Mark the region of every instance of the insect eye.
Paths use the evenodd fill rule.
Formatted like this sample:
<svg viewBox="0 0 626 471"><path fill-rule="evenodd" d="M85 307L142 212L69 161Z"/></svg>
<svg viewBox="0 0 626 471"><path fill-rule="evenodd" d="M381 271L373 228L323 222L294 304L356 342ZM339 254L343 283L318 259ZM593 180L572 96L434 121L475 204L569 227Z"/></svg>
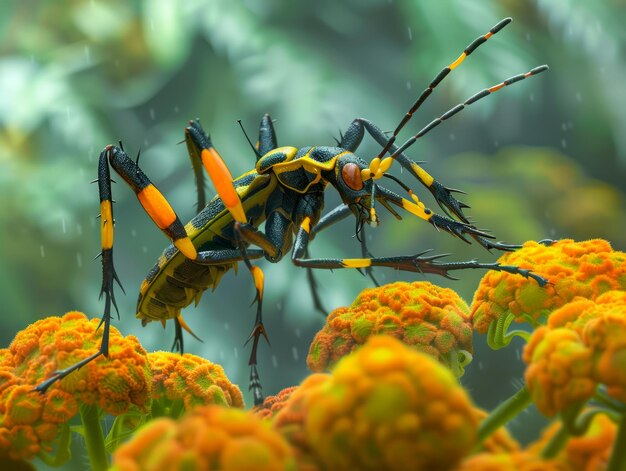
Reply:
<svg viewBox="0 0 626 471"><path fill-rule="evenodd" d="M361 176L361 170L357 164L353 163L348 163L343 166L342 171L342 177L348 187L353 190L358 191L363 188L363 182Z"/></svg>

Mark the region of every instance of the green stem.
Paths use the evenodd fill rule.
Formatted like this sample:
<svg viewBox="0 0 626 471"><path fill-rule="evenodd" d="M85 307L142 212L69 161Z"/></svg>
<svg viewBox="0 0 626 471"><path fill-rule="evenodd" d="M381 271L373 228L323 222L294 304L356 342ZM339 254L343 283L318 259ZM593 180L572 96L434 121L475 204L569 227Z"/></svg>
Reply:
<svg viewBox="0 0 626 471"><path fill-rule="evenodd" d="M613 445L613 449L607 469L607 471L623 471L626 467L626 415L623 415L619 427L616 439Z"/></svg>
<svg viewBox="0 0 626 471"><path fill-rule="evenodd" d="M83 405L80 406L80 413L83 425L86 447L92 471L106 471L109 466L107 456L105 449L103 432L101 424L99 409L94 405Z"/></svg>
<svg viewBox="0 0 626 471"><path fill-rule="evenodd" d="M570 436L568 429L562 424L557 432L550 440L541 453L541 457L547 460L550 459L555 458L562 449L565 444Z"/></svg>
<svg viewBox="0 0 626 471"><path fill-rule="evenodd" d="M528 407L531 402L531 397L526 387L523 387L512 396L497 406L480 425L478 431L478 443L480 444L500 427L503 426Z"/></svg>

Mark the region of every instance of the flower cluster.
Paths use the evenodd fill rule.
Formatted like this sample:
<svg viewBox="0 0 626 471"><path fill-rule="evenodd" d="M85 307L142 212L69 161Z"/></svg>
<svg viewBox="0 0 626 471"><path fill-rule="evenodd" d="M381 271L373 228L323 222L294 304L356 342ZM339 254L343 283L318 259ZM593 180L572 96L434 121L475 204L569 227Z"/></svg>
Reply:
<svg viewBox="0 0 626 471"><path fill-rule="evenodd" d="M153 377L152 405L153 415L171 415L176 416L184 410L191 410L194 406L216 404L241 408L244 406L242 394L239 388L230 382L221 366L199 357L191 354L180 355L175 353L158 351L147 354Z"/></svg>
<svg viewBox="0 0 626 471"><path fill-rule="evenodd" d="M33 391L34 387L59 369L65 368L97 351L102 333L97 330L98 320L89 321L83 313L71 312L61 317L49 317L36 322L17 334L11 346L0 353L0 450L7 451L11 459L29 459L41 452L49 451L53 441L61 431L68 433L67 424L71 418L77 414L81 405L96 405L106 413L117 415L124 413L133 406L145 411L150 403L151 375L145 352L135 337L123 337L115 328L111 328L109 358L100 357L57 383L44 394Z"/></svg>
<svg viewBox="0 0 626 471"><path fill-rule="evenodd" d="M393 470L448 469L469 451L475 443L478 420L471 402L450 371L427 355L409 348L393 337L375 335L365 345L340 361L326 380L322 380L306 394L303 405L307 412L304 426L309 446L327 469L386 469Z"/></svg>
<svg viewBox="0 0 626 471"><path fill-rule="evenodd" d="M469 310L468 306L453 290L439 287L428 282L418 282L410 283L399 282L364 290L350 307L344 307L334 310L328 317L324 327L316 336L311 345L307 361L309 368L315 372L327 371L341 358L361 345L371 336L379 334L389 335L398 338L405 344L438 360L452 369L458 376L462 375L465 365L471 361L472 343L472 329L468 314Z"/></svg>
<svg viewBox="0 0 626 471"><path fill-rule="evenodd" d="M578 296L592 300L608 290L626 290L626 254L612 249L608 242L598 239L581 242L565 239L550 243L526 242L521 249L503 255L498 261L501 265L513 265L530 270L547 278L550 284L542 287L532 280L505 272L491 271L484 276L475 294L471 309L473 326L479 333L486 333L491 324L510 315L517 322L527 322L535 326L543 323L554 310L566 304Z"/></svg>
<svg viewBox="0 0 626 471"><path fill-rule="evenodd" d="M249 412L214 405L198 407L189 412L178 421L165 417L153 420L138 431L131 440L117 449L113 456L113 471L135 471L142 470L153 471L178 469L211 470L253 470L263 471L296 470L296 464L292 449L287 442L264 421L259 419Z"/></svg>
<svg viewBox="0 0 626 471"><path fill-rule="evenodd" d="M526 372L527 386L537 406L544 414L551 416L572 406L582 403L592 397L599 383L604 384L609 395L623 402L626 401L626 291L610 291L600 296L594 301L578 298L552 313L546 325L539 328L534 332L524 351L524 360L528 365Z"/></svg>

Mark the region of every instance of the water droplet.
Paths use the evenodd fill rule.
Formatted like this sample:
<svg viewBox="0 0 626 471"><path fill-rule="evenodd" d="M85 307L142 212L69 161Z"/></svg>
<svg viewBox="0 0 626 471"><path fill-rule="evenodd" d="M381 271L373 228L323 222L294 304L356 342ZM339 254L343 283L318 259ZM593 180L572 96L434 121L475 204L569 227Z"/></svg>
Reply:
<svg viewBox="0 0 626 471"><path fill-rule="evenodd" d="M276 355L272 355L271 358L272 364L274 368L277 368L278 366L277 359Z"/></svg>
<svg viewBox="0 0 626 471"><path fill-rule="evenodd" d="M528 32L527 31L525 37L527 41L530 41L531 39L531 34Z"/></svg>
<svg viewBox="0 0 626 471"><path fill-rule="evenodd" d="M237 359L238 359L238 350L235 346L234 351L234 358Z"/></svg>
<svg viewBox="0 0 626 471"><path fill-rule="evenodd" d="M493 144L495 148L499 147L499 141L495 140Z"/></svg>
<svg viewBox="0 0 626 471"><path fill-rule="evenodd" d="M225 322L223 326L224 328L224 330L228 331L230 330L230 326L228 322Z"/></svg>
<svg viewBox="0 0 626 471"><path fill-rule="evenodd" d="M82 236L82 225L78 223L76 226L77 235L80 236Z"/></svg>
<svg viewBox="0 0 626 471"><path fill-rule="evenodd" d="M410 41L412 41L413 37L412 36L412 31L410 27L408 27L408 36Z"/></svg>
<svg viewBox="0 0 626 471"><path fill-rule="evenodd" d="M40 245L40 253L42 258L46 257L45 256L45 252L44 247L43 245Z"/></svg>
<svg viewBox="0 0 626 471"><path fill-rule="evenodd" d="M453 141L456 139L455 134L451 133L449 134L449 138L452 142Z"/></svg>
<svg viewBox="0 0 626 471"><path fill-rule="evenodd" d="M407 90L411 90L412 86L411 82L409 80L408 82L407 80L406 85Z"/></svg>
<svg viewBox="0 0 626 471"><path fill-rule="evenodd" d="M565 131L567 130L567 125L566 123L562 123L561 126L562 130Z"/></svg>
<svg viewBox="0 0 626 471"><path fill-rule="evenodd" d="M82 268L82 257L80 253L77 253L77 264L78 268Z"/></svg>
<svg viewBox="0 0 626 471"><path fill-rule="evenodd" d="M300 328L295 328L294 332L296 336L296 338L300 338L301 336L301 332Z"/></svg>
<svg viewBox="0 0 626 471"><path fill-rule="evenodd" d="M294 345L292 348L292 354L295 361L298 361L299 357L297 349Z"/></svg>
<svg viewBox="0 0 626 471"><path fill-rule="evenodd" d="M562 149L563 147L564 149L567 148L567 144L566 139L562 139L561 142Z"/></svg>
<svg viewBox="0 0 626 471"><path fill-rule="evenodd" d="M579 92L577 92L575 96L576 97L576 101L580 103L581 101L582 103L582 94Z"/></svg>
<svg viewBox="0 0 626 471"><path fill-rule="evenodd" d="M150 108L149 111L150 119L155 120L155 112L154 108Z"/></svg>
<svg viewBox="0 0 626 471"><path fill-rule="evenodd" d="M62 218L62 231L65 235L66 231L66 227L65 220L66 219Z"/></svg>
<svg viewBox="0 0 626 471"><path fill-rule="evenodd" d="M137 236L137 232L136 229L133 228L131 231L131 235L132 237L136 237Z"/></svg>
<svg viewBox="0 0 626 471"><path fill-rule="evenodd" d="M148 251L148 249L146 245L143 245L142 247L142 251L143 253L147 253Z"/></svg>

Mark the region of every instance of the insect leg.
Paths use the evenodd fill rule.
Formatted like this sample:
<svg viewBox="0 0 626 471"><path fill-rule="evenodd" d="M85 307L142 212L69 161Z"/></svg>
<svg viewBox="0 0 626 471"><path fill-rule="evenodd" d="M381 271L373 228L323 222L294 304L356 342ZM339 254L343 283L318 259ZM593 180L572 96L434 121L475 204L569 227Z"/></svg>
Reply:
<svg viewBox="0 0 626 471"><path fill-rule="evenodd" d="M228 168L219 154L213 146L211 139L203 130L198 120L190 122L190 126L186 127L186 142L193 148L193 152L198 155L214 186L216 191L226 207L237 222L244 223L248 221L240 199L233 183L233 178Z"/></svg>
<svg viewBox="0 0 626 471"><path fill-rule="evenodd" d="M292 262L297 266L320 269L335 269L346 268L361 269L374 266L387 267L404 271L436 274L452 279L448 272L452 270L476 268L507 272L534 279L539 285L543 286L548 282L545 278L533 273L529 270L514 266L504 265L497 263L482 263L475 261L442 263L438 261L443 255L429 255L425 252L410 256L382 257L373 258L343 259L338 258L310 259L304 258L309 242L308 221L305 220L299 230L292 251Z"/></svg>
<svg viewBox="0 0 626 471"><path fill-rule="evenodd" d="M459 201L451 194L455 192L461 191L446 187L438 181L422 168L419 164L408 157L403 153L396 155L396 160L410 173L431 192L438 204L446 214L450 217L449 210L461 220L467 223L468 221L466 217L463 213L463 208L470 208L467 204ZM362 140L365 129L372 137L376 142L382 146L386 146L390 139L386 135L375 123L363 118L356 118L351 124L345 134L340 146L354 152ZM389 149L393 154L399 148L395 145L391 145Z"/></svg>
<svg viewBox="0 0 626 471"><path fill-rule="evenodd" d="M114 295L114 282L118 282L119 287L123 290L113 264L113 254L114 226L110 172L106 155L104 151L100 156L98 166L98 182L100 201L101 252L103 276L100 297L105 296L105 306L103 316L98 328L103 325L103 333L100 346L97 352L67 368L55 371L52 376L38 385L35 389L43 394L51 385L102 355L108 358L109 339L111 315L111 304L118 311Z"/></svg>
<svg viewBox="0 0 626 471"><path fill-rule="evenodd" d="M270 115L266 113L263 117L260 123L259 132L259 136L258 141L256 147L260 156L262 156L268 152L278 147L276 133Z"/></svg>
<svg viewBox="0 0 626 471"><path fill-rule="evenodd" d="M202 168L202 161L200 153L198 149L190 137L190 134L186 129L185 134L185 142L191 162L196 184L197 194L197 210L198 212L203 209L206 204L205 181L205 177ZM194 127L200 132L204 134L203 130L198 119L189 122L190 127Z"/></svg>

